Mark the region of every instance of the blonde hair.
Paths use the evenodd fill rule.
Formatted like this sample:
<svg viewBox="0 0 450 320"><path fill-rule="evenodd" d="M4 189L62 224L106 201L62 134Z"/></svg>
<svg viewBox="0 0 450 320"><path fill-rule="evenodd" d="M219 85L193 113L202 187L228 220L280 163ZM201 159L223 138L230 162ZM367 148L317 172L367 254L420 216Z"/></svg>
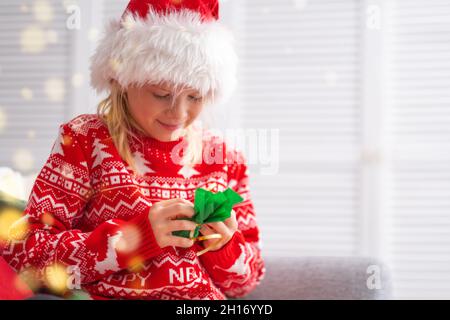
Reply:
<svg viewBox="0 0 450 320"><path fill-rule="evenodd" d="M129 144L129 136L135 136L131 129L134 128L145 135L145 132L138 123L134 120L129 111L129 107L127 94L123 88L115 81L112 82L110 95L99 103L97 109L97 115L104 121L108 128L112 139L120 155L131 167L135 173L137 172L132 153ZM180 164L185 165L192 166L202 161L202 132L192 125L186 128L184 133L186 144ZM204 101L211 102L210 97Z"/></svg>

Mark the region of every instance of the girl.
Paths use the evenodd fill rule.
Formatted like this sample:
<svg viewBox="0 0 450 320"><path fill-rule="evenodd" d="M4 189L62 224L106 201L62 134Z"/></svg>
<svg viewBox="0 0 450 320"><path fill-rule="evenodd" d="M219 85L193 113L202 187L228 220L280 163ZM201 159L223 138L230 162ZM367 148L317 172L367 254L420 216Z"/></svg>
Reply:
<svg viewBox="0 0 450 320"><path fill-rule="evenodd" d="M60 126L59 134L46 163L37 177L22 218L10 228L10 239L3 256L15 270L39 278L39 283L55 291L78 288L86 290L93 299L131 298L156 299L223 299L242 296L252 291L264 276L265 270L260 250L259 233L248 188L247 166L240 152L230 149L217 137L200 134L194 123L207 105L228 99L235 86L236 58L228 31L218 23L218 2L213 0L132 0L119 21L111 21L92 59L91 71L93 87L99 91L106 90L110 95L98 105L97 114L83 114ZM195 230L195 223L184 218L193 216L194 191L198 188L206 188L217 193L229 187L240 194L245 200L234 206L231 217L225 221L205 224L200 229L201 235L221 234L221 238L198 241L172 235L175 230Z"/></svg>

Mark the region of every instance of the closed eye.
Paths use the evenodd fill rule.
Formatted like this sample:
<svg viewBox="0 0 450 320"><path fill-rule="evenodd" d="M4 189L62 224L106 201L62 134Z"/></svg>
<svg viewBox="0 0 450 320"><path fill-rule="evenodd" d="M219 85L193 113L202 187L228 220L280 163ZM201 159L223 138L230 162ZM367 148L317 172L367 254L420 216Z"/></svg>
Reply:
<svg viewBox="0 0 450 320"><path fill-rule="evenodd" d="M191 100L198 101L202 100L202 97L197 97L190 95L189 97Z"/></svg>
<svg viewBox="0 0 450 320"><path fill-rule="evenodd" d="M153 94L153 95L155 98L163 100L164 99L168 99L170 96L170 94L164 95L158 95L154 93Z"/></svg>

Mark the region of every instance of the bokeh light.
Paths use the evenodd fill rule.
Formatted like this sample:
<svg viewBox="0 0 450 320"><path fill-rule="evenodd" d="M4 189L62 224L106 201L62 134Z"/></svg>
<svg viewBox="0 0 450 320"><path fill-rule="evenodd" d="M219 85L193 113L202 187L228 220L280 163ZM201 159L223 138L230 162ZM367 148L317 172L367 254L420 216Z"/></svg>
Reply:
<svg viewBox="0 0 450 320"><path fill-rule="evenodd" d="M82 86L84 81L84 78L82 74L80 73L75 73L72 77L72 83L73 87L78 88Z"/></svg>
<svg viewBox="0 0 450 320"><path fill-rule="evenodd" d="M122 21L122 25L125 29L129 30L133 28L136 24L135 20L130 16L128 16Z"/></svg>
<svg viewBox="0 0 450 320"><path fill-rule="evenodd" d="M47 41L46 32L43 31L43 29L37 26L29 26L22 31L20 39L21 47L22 51L26 53L39 53L43 51L47 45Z"/></svg>
<svg viewBox="0 0 450 320"><path fill-rule="evenodd" d="M112 68L114 72L118 72L120 70L121 66L121 62L117 59L112 58L109 62L111 67Z"/></svg>
<svg viewBox="0 0 450 320"><path fill-rule="evenodd" d="M6 130L7 122L7 117L6 113L3 108L3 107L0 106L0 133L2 133Z"/></svg>
<svg viewBox="0 0 450 320"><path fill-rule="evenodd" d="M62 1L64 9L67 10L68 7L73 5L77 5L77 0L63 0L63 3Z"/></svg>
<svg viewBox="0 0 450 320"><path fill-rule="evenodd" d="M62 102L65 96L65 84L63 80L59 78L51 78L47 80L46 79L44 86L44 91L50 101L57 102Z"/></svg>
<svg viewBox="0 0 450 320"><path fill-rule="evenodd" d="M29 130L28 129L27 134L28 139L35 139L36 135L36 134L35 130ZM1 129L0 131L1 133Z"/></svg>
<svg viewBox="0 0 450 320"><path fill-rule="evenodd" d="M14 286L17 291L21 294L25 294L29 293L31 289L30 288L26 282L18 275L16 275L14 279Z"/></svg>
<svg viewBox="0 0 450 320"><path fill-rule="evenodd" d="M116 250L124 253L128 253L136 250L138 247L142 239L141 233L137 227L132 225L129 225L122 228L122 233L123 235L117 244L116 249Z"/></svg>
<svg viewBox="0 0 450 320"><path fill-rule="evenodd" d="M8 235L11 240L19 241L23 240L27 237L29 230L28 216L24 215L22 215L22 212L20 212L21 216L18 220L14 221L9 230L9 234Z"/></svg>
<svg viewBox="0 0 450 320"><path fill-rule="evenodd" d="M22 179L20 177L20 173L13 170L9 168L1 175L0 186L0 190L4 193L3 196L8 198L11 197L11 201L14 202L14 198L23 200L27 200L26 198L27 196L24 191ZM8 200L6 199L6 201L10 201Z"/></svg>
<svg viewBox="0 0 450 320"><path fill-rule="evenodd" d="M26 13L29 11L29 7L25 4L21 4L20 8L21 12Z"/></svg>
<svg viewBox="0 0 450 320"><path fill-rule="evenodd" d="M40 280L39 279L39 272L36 268L29 267L25 269L20 271L16 280L16 284L20 286L19 282L25 282L31 290L35 292L39 290L40 287L41 289L42 284Z"/></svg>
<svg viewBox="0 0 450 320"><path fill-rule="evenodd" d="M19 148L14 151L12 155L12 160L13 164L16 169L24 171L28 171L32 169L34 164L34 158L32 154L29 150L21 148Z"/></svg>
<svg viewBox="0 0 450 320"><path fill-rule="evenodd" d="M12 239L15 240L19 240L23 239L26 234L28 230L28 224L25 220L21 220L22 216L22 212L20 210L11 208L4 208L0 213L0 241L4 242ZM13 226L14 224L14 228L10 228Z"/></svg>
<svg viewBox="0 0 450 320"><path fill-rule="evenodd" d="M40 219L42 223L48 226L53 226L55 222L55 220L52 214L48 212L44 212L41 217Z"/></svg>
<svg viewBox="0 0 450 320"><path fill-rule="evenodd" d="M21 95L24 100L28 101L32 100L33 96L33 91L29 88L25 87L21 89Z"/></svg>
<svg viewBox="0 0 450 320"><path fill-rule="evenodd" d="M54 11L52 5L46 0L38 0L34 2L33 10L34 14L36 20L40 22L48 22L52 21L54 15Z"/></svg>
<svg viewBox="0 0 450 320"><path fill-rule="evenodd" d="M128 265L128 270L135 273L142 271L144 266L144 259L141 258L143 257L137 256L136 256L129 260Z"/></svg>
<svg viewBox="0 0 450 320"><path fill-rule="evenodd" d="M96 28L90 28L90 29L88 33L88 39L92 42L98 41L97 40L99 36L99 30Z"/></svg>
<svg viewBox="0 0 450 320"><path fill-rule="evenodd" d="M54 265L47 267L45 270L44 280L46 285L49 289L55 293L62 294L69 289L68 288L67 283L68 283L69 275L66 271L66 267L60 264L54 264Z"/></svg>
<svg viewBox="0 0 450 320"><path fill-rule="evenodd" d="M58 42L58 33L54 30L47 30L46 35L46 39L49 44L54 44Z"/></svg>
<svg viewBox="0 0 450 320"><path fill-rule="evenodd" d="M72 140L73 140L72 136L64 134L63 133L61 142L63 146L67 146L66 147L71 145L72 144Z"/></svg>

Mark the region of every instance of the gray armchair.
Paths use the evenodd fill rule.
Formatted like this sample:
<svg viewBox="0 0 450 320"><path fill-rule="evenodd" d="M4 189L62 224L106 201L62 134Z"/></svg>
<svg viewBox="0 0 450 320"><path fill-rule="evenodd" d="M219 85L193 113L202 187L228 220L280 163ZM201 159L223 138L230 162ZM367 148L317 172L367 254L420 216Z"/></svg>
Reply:
<svg viewBox="0 0 450 320"><path fill-rule="evenodd" d="M266 275L259 285L251 293L240 299L247 300L279 299L298 300L321 299L365 300L370 299L391 299L392 287L389 269L384 263L376 259L367 257L327 257L273 258L265 257ZM379 271L379 287L370 289L366 282L373 273L369 267L374 265Z"/></svg>

